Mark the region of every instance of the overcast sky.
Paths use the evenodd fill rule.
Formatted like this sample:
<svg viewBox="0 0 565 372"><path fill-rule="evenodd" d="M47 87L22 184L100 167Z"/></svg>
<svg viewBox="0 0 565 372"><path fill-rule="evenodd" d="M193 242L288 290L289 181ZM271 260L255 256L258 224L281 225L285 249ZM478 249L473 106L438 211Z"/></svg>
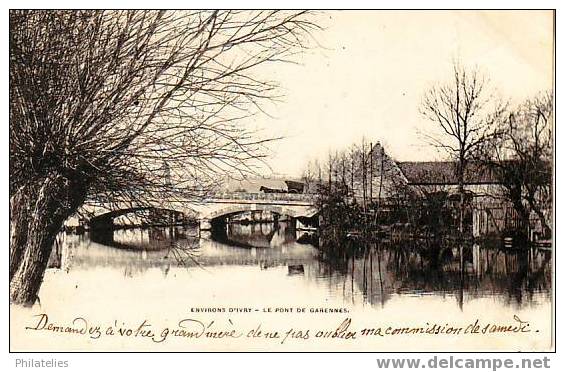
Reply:
<svg viewBox="0 0 565 372"><path fill-rule="evenodd" d="M364 137L373 142L380 141L390 155L399 160L435 160L446 156L428 144L422 134L431 124L421 117L418 110L422 95L434 82L448 79L452 66L452 61L457 58L468 66L479 66L488 76L501 95L517 101L552 87L552 13L545 11L339 11L321 14L321 23L326 29L316 34L318 42L325 48L318 48L299 58L300 65L278 64L263 71L280 82L286 96L283 102L268 111L275 117L258 116L254 125L265 128L268 134L284 135L285 139L273 145L273 157L269 162L275 172L290 175L300 175L309 160L326 156L330 150L340 150Z"/></svg>

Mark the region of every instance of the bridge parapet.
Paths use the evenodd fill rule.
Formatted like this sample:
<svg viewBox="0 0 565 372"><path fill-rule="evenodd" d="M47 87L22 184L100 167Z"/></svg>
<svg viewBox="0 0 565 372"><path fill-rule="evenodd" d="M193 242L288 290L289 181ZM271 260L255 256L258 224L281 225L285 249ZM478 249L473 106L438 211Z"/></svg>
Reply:
<svg viewBox="0 0 565 372"><path fill-rule="evenodd" d="M225 193L216 193L206 199L211 201L216 200L243 200L254 201L258 200L263 201L278 201L276 202L285 201L298 201L314 203L317 197L313 194L284 193L267 193L259 192L255 193L243 192L227 192Z"/></svg>

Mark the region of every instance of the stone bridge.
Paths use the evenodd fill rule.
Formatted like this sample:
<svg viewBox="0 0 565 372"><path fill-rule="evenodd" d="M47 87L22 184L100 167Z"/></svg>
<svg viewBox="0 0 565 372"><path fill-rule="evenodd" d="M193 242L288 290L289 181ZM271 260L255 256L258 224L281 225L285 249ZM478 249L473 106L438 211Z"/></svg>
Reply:
<svg viewBox="0 0 565 372"><path fill-rule="evenodd" d="M207 198L181 201L166 201L149 203L141 207L126 203L109 206L102 205L83 207L79 214L84 217L82 223L72 222L68 225L78 224L91 225L98 221L110 221L119 216L141 210L153 209L166 210L181 213L186 216L195 218L199 223L200 230L209 230L214 219L225 217L247 211L266 211L295 218L310 218L315 216L318 212L315 206L315 196L311 194L281 193L262 193L235 192L231 193L219 193Z"/></svg>

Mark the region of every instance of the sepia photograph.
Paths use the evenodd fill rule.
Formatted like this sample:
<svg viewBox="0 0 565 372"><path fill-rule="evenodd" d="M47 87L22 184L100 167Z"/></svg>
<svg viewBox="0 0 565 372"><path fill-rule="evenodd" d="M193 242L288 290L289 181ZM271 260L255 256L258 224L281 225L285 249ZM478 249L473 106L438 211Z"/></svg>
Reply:
<svg viewBox="0 0 565 372"><path fill-rule="evenodd" d="M151 10L9 9L9 212L9 352L551 352L555 350L555 288L554 284L555 200L555 10ZM18 359L21 367L37 367L36 360Z"/></svg>

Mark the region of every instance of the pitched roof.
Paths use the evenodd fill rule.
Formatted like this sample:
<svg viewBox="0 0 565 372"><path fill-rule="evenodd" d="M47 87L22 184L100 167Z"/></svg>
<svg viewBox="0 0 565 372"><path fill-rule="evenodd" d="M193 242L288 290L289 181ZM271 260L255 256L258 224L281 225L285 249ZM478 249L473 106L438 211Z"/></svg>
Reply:
<svg viewBox="0 0 565 372"><path fill-rule="evenodd" d="M433 161L431 162L398 162L398 165L410 184L423 185L457 185L457 163L453 161ZM466 170L464 179L466 184L494 184L499 183L492 172L476 163L469 163Z"/></svg>
<svg viewBox="0 0 565 372"><path fill-rule="evenodd" d="M255 178L249 178L240 180L232 179L224 184L224 190L230 192L242 191L246 192L255 193L260 192L260 188L263 186L270 189L287 190L288 186L287 182L299 183L299 180L290 180L287 178L282 179L271 177L260 178L259 176Z"/></svg>

